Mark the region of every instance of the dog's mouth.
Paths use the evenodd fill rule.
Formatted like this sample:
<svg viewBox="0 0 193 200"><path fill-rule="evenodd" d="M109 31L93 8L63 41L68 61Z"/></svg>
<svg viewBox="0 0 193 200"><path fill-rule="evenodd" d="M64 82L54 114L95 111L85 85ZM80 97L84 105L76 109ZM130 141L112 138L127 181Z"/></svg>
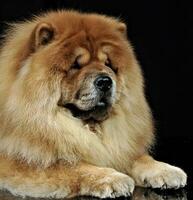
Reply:
<svg viewBox="0 0 193 200"><path fill-rule="evenodd" d="M84 110L79 108L74 104L70 103L64 105L65 108L69 109L74 117L79 118L86 121L87 120L101 121L105 120L108 116L109 110L110 112L111 105L107 100L102 98L95 106L88 110Z"/></svg>

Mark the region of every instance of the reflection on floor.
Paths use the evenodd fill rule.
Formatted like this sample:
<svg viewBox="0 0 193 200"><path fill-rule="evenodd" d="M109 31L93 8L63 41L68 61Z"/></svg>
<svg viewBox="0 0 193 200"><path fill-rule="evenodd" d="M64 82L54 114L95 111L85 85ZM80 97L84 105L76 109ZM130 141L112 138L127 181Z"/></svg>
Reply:
<svg viewBox="0 0 193 200"><path fill-rule="evenodd" d="M147 189L141 188L136 188L132 197L131 198L127 198L121 197L116 199L123 200L127 200L125 199L132 200L187 200L187 193L185 189L177 190L164 191ZM0 191L0 200L43 200L43 199L25 198L25 199L21 197L16 197L7 192L3 191ZM77 197L70 200L98 200L98 198L86 197Z"/></svg>

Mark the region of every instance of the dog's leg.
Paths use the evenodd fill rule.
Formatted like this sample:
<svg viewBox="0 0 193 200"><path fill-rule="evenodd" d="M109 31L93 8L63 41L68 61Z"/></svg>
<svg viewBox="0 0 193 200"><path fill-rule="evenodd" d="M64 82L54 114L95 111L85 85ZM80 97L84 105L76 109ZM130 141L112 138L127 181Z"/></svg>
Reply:
<svg viewBox="0 0 193 200"><path fill-rule="evenodd" d="M34 167L36 166L29 166L23 163L16 161L12 161L7 159L0 156L0 188L9 190L12 193L16 195L36 197L52 197L56 198L71 197L81 195L85 195L94 196L102 198L111 197L125 196L129 196L133 192L134 188L134 181L128 176L124 174L120 173L113 169L100 167L95 166L83 163L80 163L76 165L68 165L61 161L52 166L45 169Z"/></svg>
<svg viewBox="0 0 193 200"><path fill-rule="evenodd" d="M169 188L167 189L172 188L176 189L185 186L187 181L187 176L183 170L177 167L161 162L154 160L151 156L147 155L144 155L135 161L132 169L132 173L131 174L134 179L136 183L136 185L144 187L160 188L164 189Z"/></svg>

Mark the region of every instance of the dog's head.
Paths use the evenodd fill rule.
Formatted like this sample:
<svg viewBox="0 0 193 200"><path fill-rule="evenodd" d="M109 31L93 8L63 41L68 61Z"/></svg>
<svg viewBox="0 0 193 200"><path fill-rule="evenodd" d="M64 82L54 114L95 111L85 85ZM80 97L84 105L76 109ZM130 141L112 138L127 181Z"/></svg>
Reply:
<svg viewBox="0 0 193 200"><path fill-rule="evenodd" d="M30 101L41 97L46 98L41 94L46 92L39 88L46 84L46 90L49 90L49 102L54 99L56 106L61 108L70 110L73 116L86 120L92 119L97 121L101 121L107 118L112 109L114 104L119 100L124 84L124 77L127 73L131 61L132 51L126 37L126 28L125 24L115 19L95 14L82 14L75 12L61 11L63 12L54 12L39 18L35 19L35 25L32 31L28 47L30 54L23 65L19 70L20 77L25 76L24 88L28 91L24 93L29 95Z"/></svg>

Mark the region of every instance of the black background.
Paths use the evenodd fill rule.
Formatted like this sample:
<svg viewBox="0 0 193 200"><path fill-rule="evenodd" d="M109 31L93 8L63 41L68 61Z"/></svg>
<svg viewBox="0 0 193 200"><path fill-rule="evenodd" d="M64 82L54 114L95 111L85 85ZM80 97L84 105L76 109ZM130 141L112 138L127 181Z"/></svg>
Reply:
<svg viewBox="0 0 193 200"><path fill-rule="evenodd" d="M65 0L34 0L22 2L22 1L7 0L0 2L0 33L4 32L6 26L4 22L11 22L21 20L27 18L33 14L37 14L45 10L64 8L71 8L83 11L96 12L122 18L127 23L128 31L128 36L135 49L138 59L141 64L144 73L146 85L146 95L154 115L157 135L157 144L155 147L155 153L154 157L179 166L183 168L189 175L189 182L191 182L192 167L191 162L192 158L191 153L193 142L192 136L193 92L193 62L191 57L193 53L192 44L193 28L193 10L189 1L157 0Z"/></svg>

